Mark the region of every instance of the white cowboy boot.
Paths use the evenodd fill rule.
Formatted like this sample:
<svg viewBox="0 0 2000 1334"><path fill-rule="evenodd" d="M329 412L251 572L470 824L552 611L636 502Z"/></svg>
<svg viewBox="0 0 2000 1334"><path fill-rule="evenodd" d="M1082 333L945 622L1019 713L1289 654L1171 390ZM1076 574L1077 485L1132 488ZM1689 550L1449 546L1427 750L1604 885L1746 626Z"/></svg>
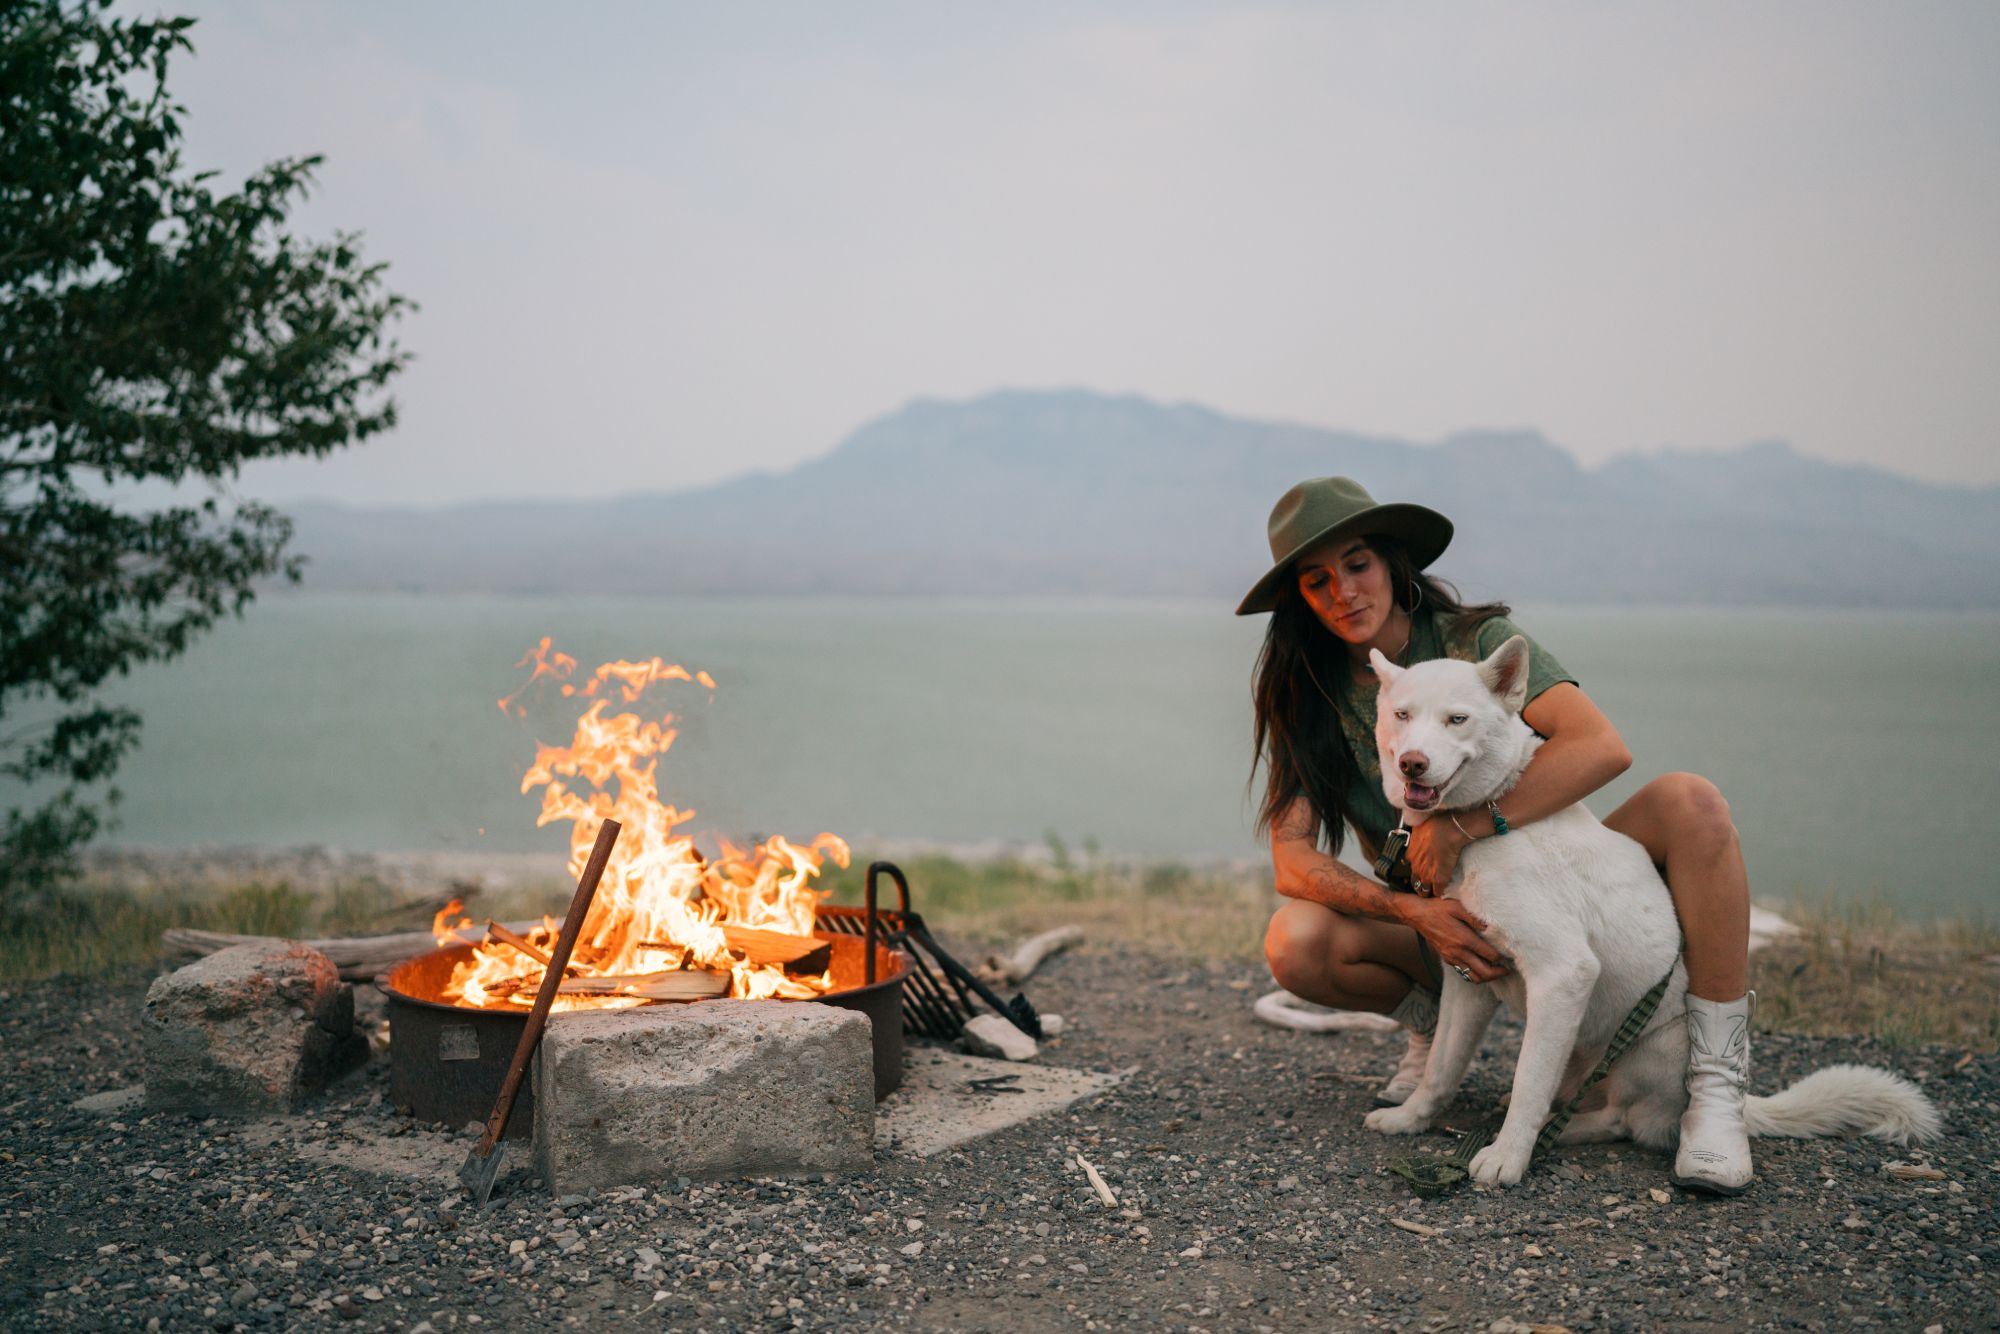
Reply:
<svg viewBox="0 0 2000 1334"><path fill-rule="evenodd" d="M1415 1090L1427 1066L1438 1015L1438 998L1421 987L1413 986L1405 998L1388 1016L1409 1032L1406 1052L1390 1080L1375 1096L1376 1105L1384 1107L1402 1105Z"/></svg>
<svg viewBox="0 0 2000 1334"><path fill-rule="evenodd" d="M1690 1101L1680 1123L1680 1138L1672 1179L1678 1186L1730 1196L1745 1191L1753 1176L1753 1164L1744 1118L1749 1059L1748 1035L1755 993L1748 993L1734 1002L1712 1002L1689 994L1686 999L1690 1049L1686 1086Z"/></svg>

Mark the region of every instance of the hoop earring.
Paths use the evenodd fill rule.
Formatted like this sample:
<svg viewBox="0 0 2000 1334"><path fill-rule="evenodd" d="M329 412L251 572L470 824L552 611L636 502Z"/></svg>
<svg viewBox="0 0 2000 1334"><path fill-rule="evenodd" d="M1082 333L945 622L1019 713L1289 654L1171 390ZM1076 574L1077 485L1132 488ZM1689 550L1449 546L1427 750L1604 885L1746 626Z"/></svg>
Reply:
<svg viewBox="0 0 2000 1334"><path fill-rule="evenodd" d="M1422 604L1424 599L1424 592L1421 584L1414 576L1409 582L1409 587L1413 594L1407 613L1413 615Z"/></svg>

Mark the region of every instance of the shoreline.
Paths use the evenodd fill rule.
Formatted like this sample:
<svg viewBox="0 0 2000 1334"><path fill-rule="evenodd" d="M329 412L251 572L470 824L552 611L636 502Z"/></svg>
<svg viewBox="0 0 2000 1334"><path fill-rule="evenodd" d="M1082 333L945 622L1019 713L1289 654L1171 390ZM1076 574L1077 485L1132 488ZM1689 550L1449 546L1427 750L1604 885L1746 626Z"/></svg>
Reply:
<svg viewBox="0 0 2000 1334"><path fill-rule="evenodd" d="M320 844L272 845L206 843L182 846L164 845L96 846L83 851L81 888L141 891L223 889L246 883L281 882L314 894L362 883L413 896L463 888L506 895L570 889L573 881L558 850L491 852L451 848L349 849ZM851 843L850 872L876 860L1017 868L1045 873L1124 877L1168 876L1265 882L1270 872L1266 856L1171 857L1101 849L1089 838L1076 845L1050 834L1036 841L996 837L973 841L885 838ZM1976 904L1971 912L1930 911L1899 902L1878 890L1866 896L1753 896L1753 912L1782 919L1776 927L1753 921L1753 937L1782 934L1784 922L1796 917L1890 917L1913 926L1938 925L2000 931L2000 919ZM827 883L838 883L841 871L828 863ZM1366 872L1351 850L1342 862Z"/></svg>
<svg viewBox="0 0 2000 1334"><path fill-rule="evenodd" d="M265 847L248 845L202 844L183 847L146 845L94 847L83 853L83 885L138 890L219 887L259 880L282 880L306 891L322 891L363 880L406 892L438 892L454 884L474 884L494 893L568 887L572 882L560 853L548 851L482 852L453 849L385 849L357 851L316 844ZM1058 840L1026 841L996 838L970 842L882 838L854 845L849 869L877 860L918 862L938 859L973 866L1001 865L1052 870L1079 868L1106 874L1137 874L1166 867L1192 875L1256 877L1267 872L1263 858L1166 858L1105 852L1088 845L1074 848Z"/></svg>
<svg viewBox="0 0 2000 1334"><path fill-rule="evenodd" d="M472 916L509 920L560 912L573 884L562 861L547 853L472 854L450 851L347 853L320 847L273 849L207 847L187 849L101 849L89 854L79 891L0 934L0 981L21 982L63 974L94 976L159 964L159 934L174 926L289 937L335 937L420 929L454 896ZM1261 970L1263 934L1275 901L1263 863L1246 860L1205 865L1113 858L1050 841L1038 845L885 843L857 848L847 868L827 864L819 882L833 903L860 904L866 865L875 858L895 859L910 876L913 905L940 935L980 949L1066 925L1084 929L1091 954L1146 954L1184 964L1228 963ZM2000 925L1985 916L1920 918L1879 900L1867 903L1779 903L1754 905L1750 984L1759 995L1758 1029L1873 1038L1894 1046L1941 1044L1971 1051L2000 1051Z"/></svg>

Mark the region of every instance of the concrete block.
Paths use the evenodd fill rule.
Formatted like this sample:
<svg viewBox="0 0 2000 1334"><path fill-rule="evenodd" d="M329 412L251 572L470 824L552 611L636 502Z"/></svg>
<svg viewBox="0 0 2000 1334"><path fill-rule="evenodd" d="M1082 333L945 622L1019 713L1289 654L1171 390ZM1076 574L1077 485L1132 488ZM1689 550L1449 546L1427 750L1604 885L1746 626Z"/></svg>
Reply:
<svg viewBox="0 0 2000 1334"><path fill-rule="evenodd" d="M147 994L143 1024L146 1103L153 1109L221 1114L249 1114L293 1109L334 1077L366 1058L366 1039L354 1030L353 992L324 955L298 942L262 942L229 947L154 981Z"/></svg>
<svg viewBox="0 0 2000 1334"><path fill-rule="evenodd" d="M546 1029L536 1061L534 1147L540 1172L550 1191L559 1194L687 1176L692 1179L867 1169L874 1159L873 1031L866 1015L813 1002L717 1001L564 1016Z"/></svg>

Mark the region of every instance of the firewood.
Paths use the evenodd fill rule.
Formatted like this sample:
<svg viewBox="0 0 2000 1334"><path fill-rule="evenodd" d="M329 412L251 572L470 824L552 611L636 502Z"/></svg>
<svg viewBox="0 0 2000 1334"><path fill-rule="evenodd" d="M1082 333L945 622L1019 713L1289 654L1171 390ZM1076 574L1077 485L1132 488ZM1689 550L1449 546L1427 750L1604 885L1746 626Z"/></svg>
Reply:
<svg viewBox="0 0 2000 1334"><path fill-rule="evenodd" d="M731 978L728 974L695 970L675 970L653 981L637 984L622 993L660 1002L680 1002L721 998L729 992Z"/></svg>
<svg viewBox="0 0 2000 1334"><path fill-rule="evenodd" d="M502 924L489 920L486 927L487 935L492 938L508 945L547 968L550 961L549 954L529 941L523 936L511 930Z"/></svg>
<svg viewBox="0 0 2000 1334"><path fill-rule="evenodd" d="M757 965L783 966L787 971L813 973L824 971L831 960L831 943L811 936L800 936L776 931L725 924L721 927L728 948L742 954L747 962ZM665 950L675 948L675 942L644 941L642 947Z"/></svg>
<svg viewBox="0 0 2000 1334"><path fill-rule="evenodd" d="M831 943L812 936L800 936L768 930L727 925L722 929L729 948L743 953L748 963L784 966L788 971L807 972L823 972L830 962Z"/></svg>
<svg viewBox="0 0 2000 1334"><path fill-rule="evenodd" d="M730 974L698 970L670 970L647 974L590 976L566 979L558 986L559 995L635 996L658 1001L689 1001L717 998L726 994L730 984Z"/></svg>

